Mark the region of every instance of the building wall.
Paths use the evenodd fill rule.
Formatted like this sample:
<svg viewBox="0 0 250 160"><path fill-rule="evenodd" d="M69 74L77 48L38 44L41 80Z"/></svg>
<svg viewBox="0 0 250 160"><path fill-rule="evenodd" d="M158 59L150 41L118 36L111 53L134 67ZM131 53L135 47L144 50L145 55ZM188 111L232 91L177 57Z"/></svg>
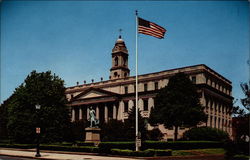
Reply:
<svg viewBox="0 0 250 160"><path fill-rule="evenodd" d="M232 128L231 124L232 120L231 114L232 100L231 94L232 90L231 82L226 79L208 67L204 65L197 65L193 66L170 70L143 75L140 75L138 78L139 83L138 86L138 92L141 93L139 97L139 108L142 112L142 116L149 117L150 111L153 106L154 108L154 98L157 93L156 82L159 89L165 87L168 83L169 77L179 72L183 72L189 75L190 80L199 86L201 86L199 92L201 96L200 98L201 104L205 107L204 111L208 116L207 122L202 124L202 126L207 126L221 129L227 132L231 135L232 133ZM135 89L135 77L130 77L126 78L100 82L76 86L68 88L66 92L66 95L69 100L78 95L85 90L91 87L98 88L121 95L121 98L116 106L112 108L108 108L112 110L113 118L124 121L128 116L125 107L125 103L128 103L128 110L132 108L135 104L135 95L134 97ZM174 134L172 133L174 132L173 128L166 129L161 124L159 128L164 134L164 139L173 139ZM84 117L75 114L79 114L77 107L72 107L72 120L80 119L75 117ZM183 128L179 128L179 138L182 136L183 132L188 129ZM103 116L107 117L107 109L106 107L103 111L106 113L99 113L102 114L106 114ZM152 127L148 125L148 129L152 129ZM146 103L149 106L145 106ZM82 110L80 113L82 114Z"/></svg>

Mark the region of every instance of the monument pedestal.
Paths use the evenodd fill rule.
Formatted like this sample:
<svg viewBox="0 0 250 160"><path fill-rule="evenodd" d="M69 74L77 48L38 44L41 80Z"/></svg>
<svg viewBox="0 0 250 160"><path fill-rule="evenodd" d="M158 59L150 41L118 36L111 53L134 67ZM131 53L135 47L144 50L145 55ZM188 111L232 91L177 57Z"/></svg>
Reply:
<svg viewBox="0 0 250 160"><path fill-rule="evenodd" d="M85 128L86 135L85 140L85 142L90 142L99 143L100 141L100 130L102 129L98 128Z"/></svg>

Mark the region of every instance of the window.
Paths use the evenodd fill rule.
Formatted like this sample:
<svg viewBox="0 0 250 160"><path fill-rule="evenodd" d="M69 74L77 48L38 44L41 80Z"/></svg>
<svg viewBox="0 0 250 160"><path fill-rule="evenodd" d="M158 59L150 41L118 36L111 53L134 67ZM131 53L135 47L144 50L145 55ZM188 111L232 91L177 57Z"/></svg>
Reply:
<svg viewBox="0 0 250 160"><path fill-rule="evenodd" d="M118 57L115 57L115 66L118 66Z"/></svg>
<svg viewBox="0 0 250 160"><path fill-rule="evenodd" d="M196 84L196 76L192 76L191 79L192 83L195 84Z"/></svg>
<svg viewBox="0 0 250 160"><path fill-rule="evenodd" d="M214 117L210 116L210 127L212 127L212 124L213 118Z"/></svg>
<svg viewBox="0 0 250 160"><path fill-rule="evenodd" d="M134 92L136 92L136 83L134 86Z"/></svg>
<svg viewBox="0 0 250 160"><path fill-rule="evenodd" d="M158 82L155 82L155 90L158 90Z"/></svg>
<svg viewBox="0 0 250 160"><path fill-rule="evenodd" d="M143 109L144 111L148 111L148 101L149 100L145 99L143 101Z"/></svg>
<svg viewBox="0 0 250 160"><path fill-rule="evenodd" d="M126 66L126 63L127 61L124 57L124 64L122 65Z"/></svg>
<svg viewBox="0 0 250 160"><path fill-rule="evenodd" d="M218 118L218 129L220 129L220 118Z"/></svg>
<svg viewBox="0 0 250 160"><path fill-rule="evenodd" d="M147 91L147 84L144 84L144 91Z"/></svg>
<svg viewBox="0 0 250 160"><path fill-rule="evenodd" d="M125 101L124 104L124 112L128 112L128 101Z"/></svg>
<svg viewBox="0 0 250 160"><path fill-rule="evenodd" d="M124 87L125 93L126 95L128 92L128 86L126 86Z"/></svg>
<svg viewBox="0 0 250 160"><path fill-rule="evenodd" d="M217 117L215 117L214 122L214 128L216 128Z"/></svg>
<svg viewBox="0 0 250 160"><path fill-rule="evenodd" d="M124 77L127 77L127 73L124 73Z"/></svg>
<svg viewBox="0 0 250 160"><path fill-rule="evenodd" d="M117 72L114 72L114 76L116 77L117 76Z"/></svg>

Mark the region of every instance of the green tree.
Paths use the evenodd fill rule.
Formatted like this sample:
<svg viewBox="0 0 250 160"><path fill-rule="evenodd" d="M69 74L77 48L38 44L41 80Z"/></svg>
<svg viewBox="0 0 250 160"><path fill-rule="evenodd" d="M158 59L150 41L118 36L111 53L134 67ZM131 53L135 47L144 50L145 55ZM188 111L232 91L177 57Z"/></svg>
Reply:
<svg viewBox="0 0 250 160"><path fill-rule="evenodd" d="M41 128L41 136L43 142L48 142L61 141L66 138L67 135L65 133L70 125L69 111L66 105L67 101L65 96L65 92L64 81L54 74L52 76L50 71L39 73L32 71L27 77L24 82L16 89L11 97L11 99L7 106L9 116L7 125L10 138L16 142L23 143L33 143L35 139L35 127L39 125ZM36 103L42 106L38 114L35 108ZM38 121L41 124L37 124Z"/></svg>
<svg viewBox="0 0 250 160"><path fill-rule="evenodd" d="M183 135L183 139L187 140L204 141L224 141L229 140L229 136L227 132L215 128L207 127L196 127L194 128L193 128L184 132Z"/></svg>
<svg viewBox="0 0 250 160"><path fill-rule="evenodd" d="M125 120L125 122L126 134L129 140L135 140L135 123L136 111L136 107L134 106L129 110L128 115L128 119ZM141 112L138 108L138 130L140 133L141 139L143 140L147 139L147 130L146 126L147 122L147 119L146 119L141 116Z"/></svg>
<svg viewBox="0 0 250 160"><path fill-rule="evenodd" d="M177 140L178 132L178 127L182 126L186 127L190 127L195 126L201 122L205 122L207 118L206 114L203 112L203 108L200 103L199 96L196 87L184 73L177 73L169 79L168 85L160 90L155 99L155 107L151 111L149 122L152 125L163 124L166 128L174 126L175 129L174 134L174 140Z"/></svg>
<svg viewBox="0 0 250 160"><path fill-rule="evenodd" d="M126 134L127 130L125 127L124 122L114 119L112 119L107 122L108 123L103 123L101 126L101 140L104 141L124 141L128 140L128 138Z"/></svg>
<svg viewBox="0 0 250 160"><path fill-rule="evenodd" d="M241 83L241 85L240 85L244 94L245 94L245 98L241 99L242 104L249 112L250 110L250 90L249 86L250 85L250 81L249 81L249 85L247 83Z"/></svg>

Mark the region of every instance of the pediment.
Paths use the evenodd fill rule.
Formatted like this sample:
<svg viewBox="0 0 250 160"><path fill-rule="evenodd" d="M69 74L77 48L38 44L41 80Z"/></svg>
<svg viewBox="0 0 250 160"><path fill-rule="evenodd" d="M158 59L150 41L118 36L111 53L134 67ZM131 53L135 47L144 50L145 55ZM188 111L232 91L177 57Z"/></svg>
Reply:
<svg viewBox="0 0 250 160"><path fill-rule="evenodd" d="M89 92L88 92L83 95L77 98L79 99L92 98L106 96L108 95L100 92L98 92L94 90L93 90Z"/></svg>
<svg viewBox="0 0 250 160"><path fill-rule="evenodd" d="M94 88L90 88L82 92L73 98L73 100L78 100L79 98L79 100L94 98L107 97L114 96L118 96L119 94L108 91L102 89Z"/></svg>

